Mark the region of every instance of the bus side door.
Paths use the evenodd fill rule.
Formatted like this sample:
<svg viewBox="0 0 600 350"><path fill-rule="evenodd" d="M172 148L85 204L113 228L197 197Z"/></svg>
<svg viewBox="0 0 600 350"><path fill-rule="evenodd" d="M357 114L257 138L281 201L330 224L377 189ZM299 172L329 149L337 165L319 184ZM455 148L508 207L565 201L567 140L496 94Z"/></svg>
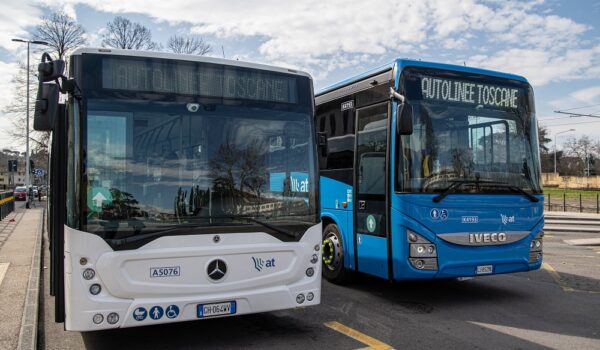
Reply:
<svg viewBox="0 0 600 350"><path fill-rule="evenodd" d="M387 165L388 123L389 103L385 102L358 109L356 115L357 120L355 153L354 200L354 236L356 263L358 271L384 278L388 278L388 242L389 232L388 228L386 192L387 187Z"/></svg>

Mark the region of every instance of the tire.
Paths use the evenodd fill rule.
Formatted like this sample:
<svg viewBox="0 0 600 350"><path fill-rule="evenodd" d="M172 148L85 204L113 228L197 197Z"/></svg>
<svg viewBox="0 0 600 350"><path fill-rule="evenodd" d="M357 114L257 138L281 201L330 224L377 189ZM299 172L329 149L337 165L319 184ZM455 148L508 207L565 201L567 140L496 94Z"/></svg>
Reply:
<svg viewBox="0 0 600 350"><path fill-rule="evenodd" d="M344 258L343 243L342 236L336 224L328 224L323 231L322 254L323 259L322 276L330 282L338 284L343 284L349 282L351 278L351 271L344 268Z"/></svg>

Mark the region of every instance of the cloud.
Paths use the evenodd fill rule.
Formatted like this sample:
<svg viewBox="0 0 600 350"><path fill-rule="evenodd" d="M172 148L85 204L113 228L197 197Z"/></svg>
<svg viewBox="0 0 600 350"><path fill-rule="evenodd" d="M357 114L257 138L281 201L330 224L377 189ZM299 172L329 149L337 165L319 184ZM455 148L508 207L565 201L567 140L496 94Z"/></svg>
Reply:
<svg viewBox="0 0 600 350"><path fill-rule="evenodd" d="M600 103L600 86L593 86L595 87L584 88L586 89L577 90L569 95L579 101L584 102L589 104L596 103Z"/></svg>
<svg viewBox="0 0 600 350"><path fill-rule="evenodd" d="M27 0L20 4L24 20L13 25L21 30L34 23L39 11L33 4L72 9L77 5L84 4L98 11L117 14L137 13L146 15L158 22L173 25L185 24L194 33L224 38L247 39L257 43L256 51L251 54L266 62L277 62L311 71L320 76L326 76L328 72L360 63L376 61L378 57L400 56L445 58L489 68L520 73L531 79L534 85L543 85L552 82L600 76L600 47L598 42L586 41L585 34L592 28L566 17L557 15L541 0L520 1L514 0L495 1L461 0L439 0L423 1L399 0L391 2L386 0L356 1L334 0L310 0L295 2L284 2L273 0L249 0L241 2L202 0L172 0L168 1L124 0Z"/></svg>
<svg viewBox="0 0 600 350"><path fill-rule="evenodd" d="M236 3L205 0L173 0L166 2L149 2L142 0L105 0L100 2L91 0L62 0L63 7L83 3L98 10L113 13L141 13L168 24L190 24L192 32L226 38L246 38L258 41L257 53L267 62L281 62L322 74L360 62L365 62L365 54L371 61L383 55L401 55L442 57L442 52L452 52L459 62L472 55L467 61L490 68L518 72L530 78L535 85L543 85L553 81L579 79L597 70L600 54L597 43L586 43L583 36L591 27L552 13L543 1L516 1L437 0L427 1L400 0L391 2L386 0L356 1L332 0L328 1L316 0L283 3L275 0L250 0ZM484 46L488 51L477 52Z"/></svg>

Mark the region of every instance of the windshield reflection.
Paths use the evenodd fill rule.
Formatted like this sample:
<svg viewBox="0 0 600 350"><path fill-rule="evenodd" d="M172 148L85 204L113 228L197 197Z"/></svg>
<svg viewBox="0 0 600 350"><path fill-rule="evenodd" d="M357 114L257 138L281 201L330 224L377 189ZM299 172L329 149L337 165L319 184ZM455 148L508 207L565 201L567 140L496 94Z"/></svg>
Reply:
<svg viewBox="0 0 600 350"><path fill-rule="evenodd" d="M403 170L400 174L404 179L404 190L408 192L438 192L446 190L455 181L474 180L456 189L456 192L467 193L498 192L511 192L510 186L515 186L531 193L540 193L538 167L536 166L537 148L536 141L529 135L536 134L536 126L534 116L514 111L465 106L423 101L412 101L414 113L414 131L412 135L402 138L402 164ZM503 184L509 187L484 186L485 180Z"/></svg>
<svg viewBox="0 0 600 350"><path fill-rule="evenodd" d="M87 206L84 230L97 233L106 238L115 238L165 229L183 224L196 223L201 226L234 224L251 225L246 221L233 219L242 216L263 217L265 221L280 222L291 230L303 231L316 220L312 134L309 127L310 115L285 111L217 105L208 106L195 113L187 112L184 103L149 103L141 104L92 99L88 103L87 124Z"/></svg>

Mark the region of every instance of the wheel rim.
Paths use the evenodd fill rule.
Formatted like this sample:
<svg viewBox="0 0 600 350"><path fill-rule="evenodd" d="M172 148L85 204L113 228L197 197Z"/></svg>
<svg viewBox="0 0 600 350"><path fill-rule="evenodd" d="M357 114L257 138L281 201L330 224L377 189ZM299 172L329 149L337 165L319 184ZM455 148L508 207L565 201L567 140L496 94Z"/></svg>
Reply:
<svg viewBox="0 0 600 350"><path fill-rule="evenodd" d="M322 257L324 265L326 268L333 271L337 269L341 261L341 247L340 240L334 232L328 232L325 236L323 240L322 247Z"/></svg>

